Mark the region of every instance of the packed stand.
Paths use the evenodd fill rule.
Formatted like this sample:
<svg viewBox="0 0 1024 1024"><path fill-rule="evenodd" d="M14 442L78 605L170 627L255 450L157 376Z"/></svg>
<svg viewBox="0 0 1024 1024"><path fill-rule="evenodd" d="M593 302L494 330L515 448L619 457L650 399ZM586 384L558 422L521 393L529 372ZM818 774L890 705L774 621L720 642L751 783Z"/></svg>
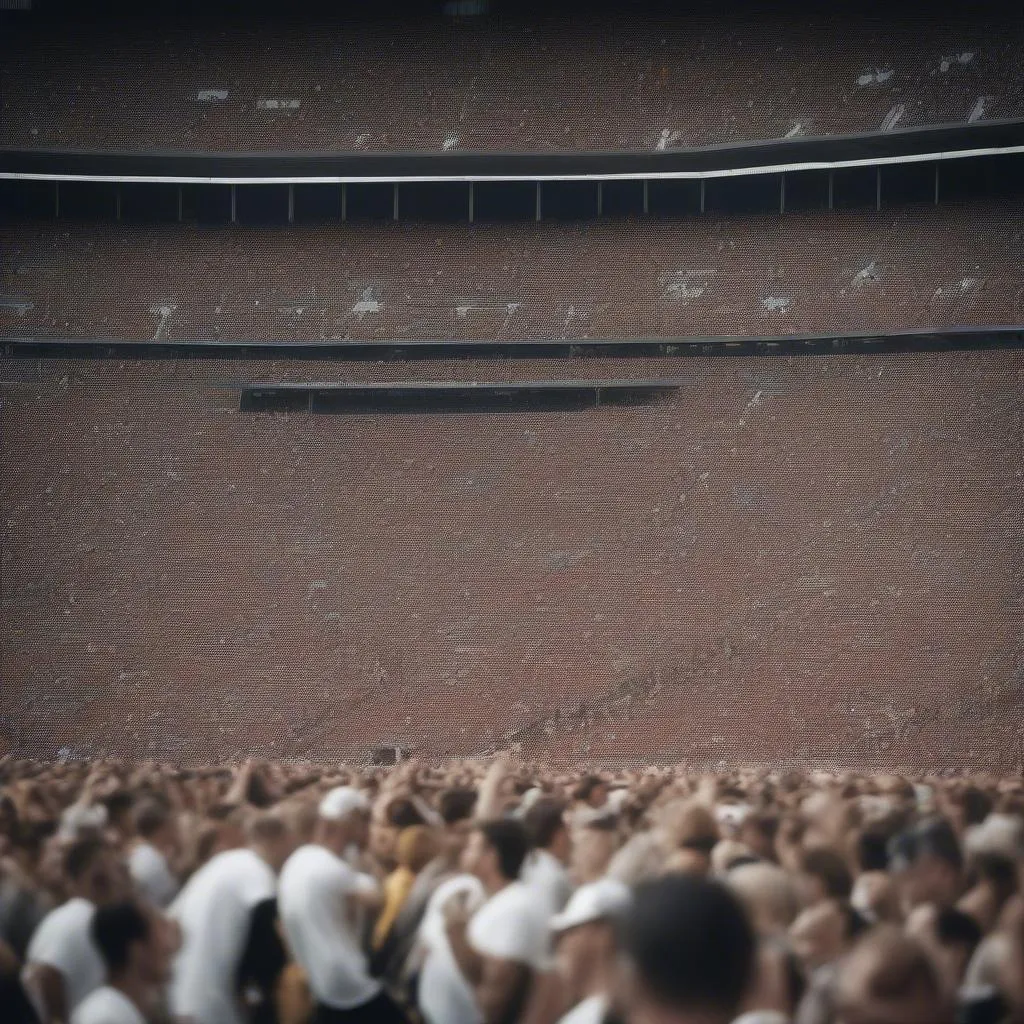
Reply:
<svg viewBox="0 0 1024 1024"><path fill-rule="evenodd" d="M0 1020L49 1024L283 1024L420 1021L432 1024L1013 1024L1024 1021L1024 781L1018 778L935 778L742 771L708 774L666 768L583 776L502 758L430 767L411 760L387 769L253 763L191 771L158 764L0 762Z"/></svg>

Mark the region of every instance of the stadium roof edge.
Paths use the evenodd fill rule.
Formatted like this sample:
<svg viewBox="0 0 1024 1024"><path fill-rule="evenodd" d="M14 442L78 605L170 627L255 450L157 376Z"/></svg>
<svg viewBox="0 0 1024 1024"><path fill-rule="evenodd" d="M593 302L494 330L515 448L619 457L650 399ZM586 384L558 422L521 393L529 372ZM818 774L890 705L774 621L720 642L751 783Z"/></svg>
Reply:
<svg viewBox="0 0 1024 1024"><path fill-rule="evenodd" d="M950 160L993 155L1024 153L1024 118L919 127L857 135L788 138L664 151L592 151L553 153L414 152L305 153L267 152L259 153L159 151L135 152L0 148L0 179L198 184L289 184L312 183L524 181L566 180L697 179Z"/></svg>

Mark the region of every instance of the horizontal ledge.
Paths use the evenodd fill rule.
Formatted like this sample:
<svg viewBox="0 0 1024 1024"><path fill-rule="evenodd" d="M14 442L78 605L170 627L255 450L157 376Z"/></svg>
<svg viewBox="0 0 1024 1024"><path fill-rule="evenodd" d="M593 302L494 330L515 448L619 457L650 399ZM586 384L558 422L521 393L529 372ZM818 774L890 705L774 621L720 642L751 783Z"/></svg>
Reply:
<svg viewBox="0 0 1024 1024"><path fill-rule="evenodd" d="M599 379L555 379L507 382L449 381L314 382L289 381L271 382L211 382L211 386L219 388L234 388L254 392L350 392L354 393L375 392L478 392L492 391L501 392L549 390L554 391L635 389L654 390L679 388L687 382L681 378L635 379Z"/></svg>
<svg viewBox="0 0 1024 1024"><path fill-rule="evenodd" d="M191 153L176 151L129 152L27 149L0 149L0 179L189 184L303 184L525 181L586 181L700 179L953 160L1024 152L1024 119L1004 120L911 128L887 133L764 140L681 150L543 153L422 152L406 153Z"/></svg>
<svg viewBox="0 0 1024 1024"><path fill-rule="evenodd" d="M594 358L666 358L715 355L781 354L808 355L837 352L908 352L1014 348L1024 346L1024 325L995 325L937 330L916 329L774 336L691 336L664 338L504 341L459 341L439 339L305 342L263 341L169 341L32 337L0 339L0 355L10 358L181 360L185 359L239 360L254 359L331 360L345 362L495 359Z"/></svg>

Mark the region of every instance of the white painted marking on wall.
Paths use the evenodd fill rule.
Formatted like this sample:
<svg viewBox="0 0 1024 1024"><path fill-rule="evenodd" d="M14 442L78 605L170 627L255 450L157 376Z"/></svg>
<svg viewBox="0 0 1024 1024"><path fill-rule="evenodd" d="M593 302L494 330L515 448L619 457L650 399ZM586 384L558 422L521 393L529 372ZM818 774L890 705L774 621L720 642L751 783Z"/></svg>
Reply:
<svg viewBox="0 0 1024 1024"><path fill-rule="evenodd" d="M299 109L301 104L300 99L261 99L257 101L257 105L258 109L267 110L286 110L290 111Z"/></svg>
<svg viewBox="0 0 1024 1024"><path fill-rule="evenodd" d="M663 151L667 149L675 147L681 140L682 136L679 131L667 129L662 129L661 133L658 140L655 145L656 151Z"/></svg>
<svg viewBox="0 0 1024 1024"><path fill-rule="evenodd" d="M880 276L878 266L876 261L872 261L855 275L851 283L853 288L860 288L866 285L877 283Z"/></svg>
<svg viewBox="0 0 1024 1024"><path fill-rule="evenodd" d="M684 304L701 297L707 289L707 282L701 279L711 276L716 272L713 268L708 270L680 270L660 275L659 282L663 290L663 297L677 301Z"/></svg>
<svg viewBox="0 0 1024 1024"><path fill-rule="evenodd" d="M34 308L34 302L26 299L7 297L0 297L0 310L6 310L14 312L19 317L23 317Z"/></svg>
<svg viewBox="0 0 1024 1024"><path fill-rule="evenodd" d="M791 304L792 300L788 297L766 297L762 302L762 306L767 310L774 312L778 312L787 310Z"/></svg>
<svg viewBox="0 0 1024 1024"><path fill-rule="evenodd" d="M764 395L763 390L758 390L753 397L747 404L744 409L738 426L743 427L746 425L749 414L759 406Z"/></svg>
<svg viewBox="0 0 1024 1024"><path fill-rule="evenodd" d="M881 132L888 132L894 129L905 113L906 108L904 104L897 104L891 108L882 122L881 127Z"/></svg>
<svg viewBox="0 0 1024 1024"><path fill-rule="evenodd" d="M446 137L443 142L442 149L447 152L457 148L459 143L459 137L455 133Z"/></svg>
<svg viewBox="0 0 1024 1024"><path fill-rule="evenodd" d="M941 73L947 73L954 64L965 65L970 63L973 59L975 55L973 51L967 51L952 57L943 57L940 62L939 69Z"/></svg>
<svg viewBox="0 0 1024 1024"><path fill-rule="evenodd" d="M865 87L874 84L884 84L893 76L894 72L892 69L877 69L860 75L857 80L858 86Z"/></svg>
<svg viewBox="0 0 1024 1024"><path fill-rule="evenodd" d="M151 306L149 309L150 314L159 318L159 321L154 336L152 340L159 340L165 337L167 324L170 318L177 309L177 305L168 303Z"/></svg>
<svg viewBox="0 0 1024 1024"><path fill-rule="evenodd" d="M206 89L198 91L197 98L199 102L213 103L226 101L229 95L229 91L225 89Z"/></svg>
<svg viewBox="0 0 1024 1024"><path fill-rule="evenodd" d="M357 135L353 146L358 149L363 149L367 148L370 138L370 133L363 132Z"/></svg>
<svg viewBox="0 0 1024 1024"><path fill-rule="evenodd" d="M982 117L991 98L987 96L979 96L968 116L968 122L974 122L978 120Z"/></svg>
<svg viewBox="0 0 1024 1024"><path fill-rule="evenodd" d="M787 138L791 138L803 135L806 133L806 126L803 122L797 121L792 126L786 133L784 137Z"/></svg>
<svg viewBox="0 0 1024 1024"><path fill-rule="evenodd" d="M368 314L374 314L379 312L382 304L373 297L373 288L368 288L363 291L361 298L354 305L351 312L362 320Z"/></svg>

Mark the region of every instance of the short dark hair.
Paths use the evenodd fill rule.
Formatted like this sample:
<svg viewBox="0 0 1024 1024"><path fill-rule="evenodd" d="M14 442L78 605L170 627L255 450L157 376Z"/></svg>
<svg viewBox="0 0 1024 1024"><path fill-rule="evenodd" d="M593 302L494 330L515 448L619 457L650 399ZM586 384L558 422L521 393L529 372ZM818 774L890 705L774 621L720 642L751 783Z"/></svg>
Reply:
<svg viewBox="0 0 1024 1024"><path fill-rule="evenodd" d="M644 986L661 1002L678 1010L709 1010L729 1017L736 1016L754 971L756 936L738 899L721 884L686 875L671 875L641 883L636 889L631 907L619 926L620 947L633 964Z"/></svg>
<svg viewBox="0 0 1024 1024"><path fill-rule="evenodd" d="M136 831L142 838L146 839L152 836L167 824L171 818L171 813L168 807L160 801L148 800L136 809L134 818Z"/></svg>
<svg viewBox="0 0 1024 1024"><path fill-rule="evenodd" d="M865 829L857 835L854 855L861 872L878 871L884 871L888 870L889 860L887 847L888 837L882 832L875 829Z"/></svg>
<svg viewBox="0 0 1024 1024"><path fill-rule="evenodd" d="M826 847L815 847L805 852L802 857L801 864L803 872L820 880L823 884L828 897L839 900L847 900L851 894L853 883L850 871L843 858L835 851Z"/></svg>
<svg viewBox="0 0 1024 1024"><path fill-rule="evenodd" d="M134 796L128 789L118 789L100 800L107 810L108 819L112 820L131 811L134 804Z"/></svg>
<svg viewBox="0 0 1024 1024"><path fill-rule="evenodd" d="M444 823L450 825L471 818L473 814L477 800L477 793L472 789L457 787L442 791L438 800L438 810Z"/></svg>
<svg viewBox="0 0 1024 1024"><path fill-rule="evenodd" d="M981 927L971 915L952 907L943 907L938 910L935 921L935 930L936 936L942 945L960 945L966 947L969 957L982 940L983 934Z"/></svg>
<svg viewBox="0 0 1024 1024"><path fill-rule="evenodd" d="M561 830L566 827L564 815L565 808L561 801L550 797L540 797L527 811L523 819L534 848L545 849L550 845Z"/></svg>
<svg viewBox="0 0 1024 1024"><path fill-rule="evenodd" d="M407 797L396 797L389 804L387 808L387 819L389 824L396 828L400 829L426 824L425 820L412 800Z"/></svg>
<svg viewBox="0 0 1024 1024"><path fill-rule="evenodd" d="M130 950L133 943L147 940L150 934L150 920L135 901L130 900L99 906L95 912L90 927L92 938L109 972L114 974L127 966Z"/></svg>
<svg viewBox="0 0 1024 1024"><path fill-rule="evenodd" d="M102 838L90 836L73 841L65 851L63 858L63 866L65 874L73 881L77 881L83 877L97 859L107 851L107 844Z"/></svg>
<svg viewBox="0 0 1024 1024"><path fill-rule="evenodd" d="M522 823L514 819L498 819L482 823L478 827L485 839L495 850L498 856L499 868L503 876L511 881L517 879L530 848L529 834Z"/></svg>
<svg viewBox="0 0 1024 1024"><path fill-rule="evenodd" d="M963 866L963 857L957 837L951 825L946 819L939 817L931 817L923 820L900 833L891 840L889 847L890 860L898 864L912 865L924 856L929 856L942 860L959 872Z"/></svg>
<svg viewBox="0 0 1024 1024"><path fill-rule="evenodd" d="M574 796L577 801L585 801L589 799L594 790L598 787L606 784L602 778L594 775L586 775L580 782L575 791Z"/></svg>
<svg viewBox="0 0 1024 1024"><path fill-rule="evenodd" d="M973 786L967 786L962 793L961 800L964 816L964 822L966 826L981 824L992 810L994 805L992 798L985 792Z"/></svg>

